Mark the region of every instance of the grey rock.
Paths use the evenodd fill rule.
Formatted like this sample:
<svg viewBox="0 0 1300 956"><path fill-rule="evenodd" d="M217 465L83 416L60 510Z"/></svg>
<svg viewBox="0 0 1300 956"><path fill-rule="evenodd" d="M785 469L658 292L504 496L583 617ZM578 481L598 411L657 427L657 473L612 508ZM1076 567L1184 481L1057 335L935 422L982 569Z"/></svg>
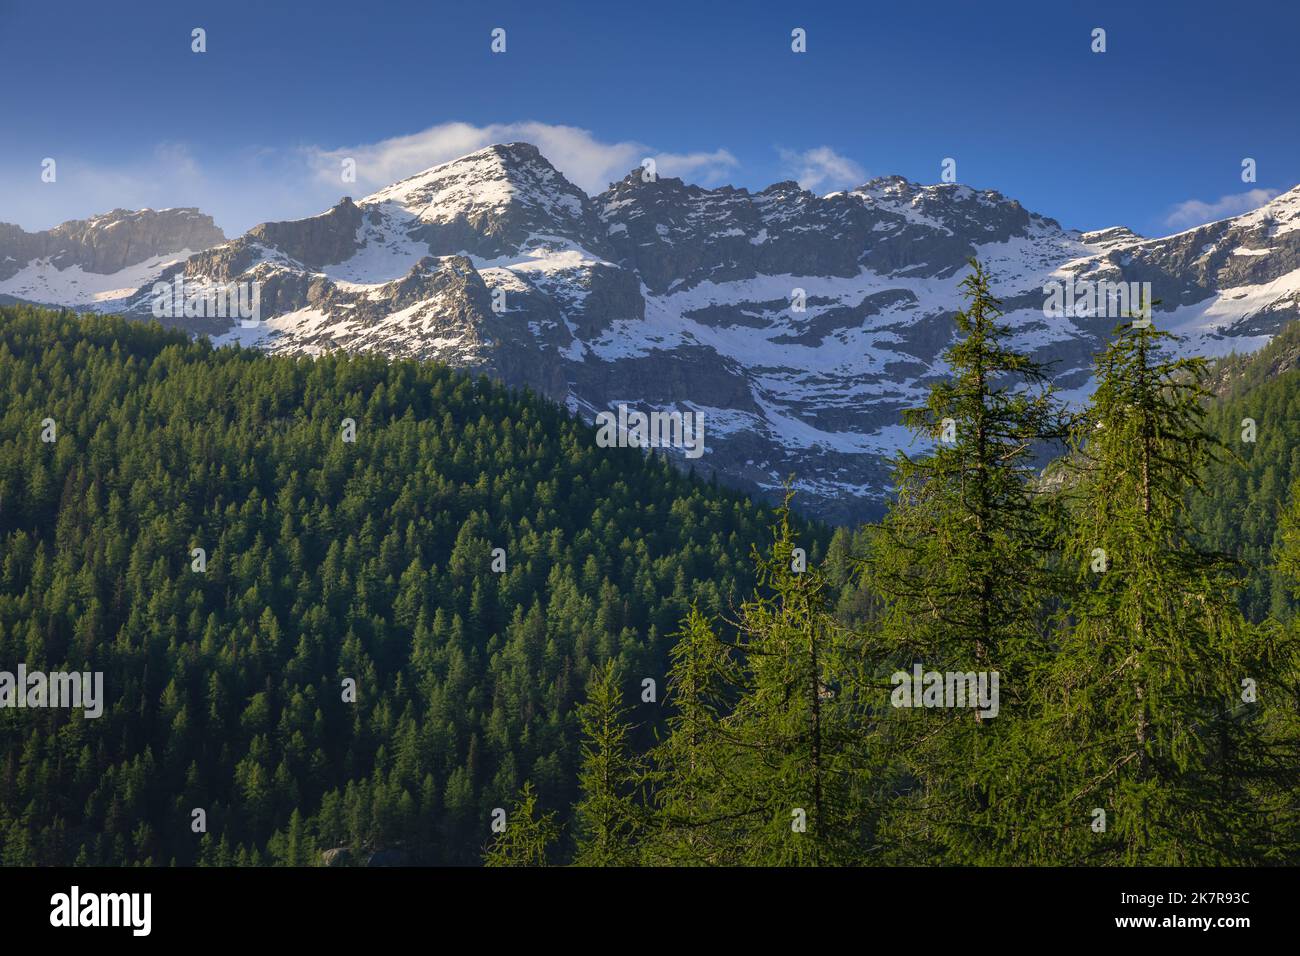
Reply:
<svg viewBox="0 0 1300 956"><path fill-rule="evenodd" d="M329 867L344 867L353 865L353 855L351 849L347 847L339 847L326 850L321 853L321 861L324 866Z"/></svg>
<svg viewBox="0 0 1300 956"><path fill-rule="evenodd" d="M129 211L120 208L90 219L66 222L50 230L30 233L13 224L0 223L0 281L10 278L34 260L47 259L60 271L77 265L87 273L111 274L159 255L187 250L202 251L225 241L225 236L210 217L192 208Z"/></svg>

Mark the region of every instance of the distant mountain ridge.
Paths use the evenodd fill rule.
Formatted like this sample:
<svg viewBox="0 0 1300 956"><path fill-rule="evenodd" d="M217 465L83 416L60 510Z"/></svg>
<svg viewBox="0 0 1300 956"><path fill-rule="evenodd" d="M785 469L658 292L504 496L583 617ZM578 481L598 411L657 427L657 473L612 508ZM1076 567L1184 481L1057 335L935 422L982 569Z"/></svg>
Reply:
<svg viewBox="0 0 1300 956"><path fill-rule="evenodd" d="M1186 350L1213 355L1256 350L1300 313L1300 187L1250 213L1152 240L1118 227L1086 233L1069 230L1000 193L959 184L922 185L892 176L820 197L786 181L756 192L726 186L708 189L636 169L597 196L586 196L527 142L489 146L303 220L267 223L159 269L130 294L96 307L148 316L153 281L260 282L262 324L249 330L225 319L170 320L191 330L280 352L314 354L337 348L438 360L534 389L588 418L621 402L641 409L703 412L708 452L692 466L769 497L793 473L804 509L830 521L851 522L876 514L887 487L887 460L912 438L898 423L901 410L917 403L941 368L967 260L975 255L991 270L1017 345L1052 365L1054 380L1069 399L1087 394L1092 356L1118 321L1115 317L1045 314L1044 284L1069 281L1149 282L1157 300L1156 323L1186 336Z"/></svg>
<svg viewBox="0 0 1300 956"><path fill-rule="evenodd" d="M102 303L113 305L168 265L227 240L212 218L191 207L159 210L146 209L135 211L119 209L85 220L68 221L48 231L28 232L13 224L0 222L0 297L67 306L92 307Z"/></svg>

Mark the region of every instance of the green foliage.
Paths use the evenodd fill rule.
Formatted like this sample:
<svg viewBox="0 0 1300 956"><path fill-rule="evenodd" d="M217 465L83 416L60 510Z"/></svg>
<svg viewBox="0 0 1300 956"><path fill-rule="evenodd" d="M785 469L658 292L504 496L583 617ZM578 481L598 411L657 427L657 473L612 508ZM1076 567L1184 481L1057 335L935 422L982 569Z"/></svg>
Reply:
<svg viewBox="0 0 1300 956"><path fill-rule="evenodd" d="M1296 769L1270 741L1268 710L1288 697L1295 678L1294 645L1269 628L1249 628L1238 610L1236 565L1224 556L1198 548L1186 505L1189 496L1204 492L1200 476L1224 446L1205 428L1205 360L1167 358L1163 346L1174 337L1140 321L1123 324L1096 365L1097 387L1090 412L1074 430L1066 484L1067 514L1059 545L1065 564L1078 578L1044 692L1038 747L1042 860L1063 863L1199 865L1294 859L1296 832L1285 820ZM1096 810L1106 813L1105 831L1092 829ZM1257 685L1258 701L1242 692L1247 679Z"/></svg>
<svg viewBox="0 0 1300 956"><path fill-rule="evenodd" d="M657 455L596 447L591 430L555 405L432 365L337 354L298 360L227 348L119 319L5 306L0 323L0 667L104 672L107 708L99 720L63 710L0 710L0 861L33 864L304 862L332 847L399 851L414 863L475 863L488 836L489 814L532 779L540 806L569 808L578 796L578 702L594 663L616 659L630 674L663 675L672 632L693 603L715 614L754 585L746 554L764 536L771 512L682 474ZM207 810L207 835L191 832L191 809ZM40 442L41 420L57 421L57 442ZM505 573L490 572L492 548L508 554ZM356 443L340 440L342 419L356 420ZM206 549L207 572L190 570L195 547ZM342 701L343 679L357 681L356 703Z"/></svg>
<svg viewBox="0 0 1300 956"><path fill-rule="evenodd" d="M525 781L517 799L507 814L504 829L497 834L484 855L484 865L492 867L519 866L548 866L548 852L557 839L559 831L554 812L537 813L537 796L530 781Z"/></svg>
<svg viewBox="0 0 1300 956"><path fill-rule="evenodd" d="M1189 507L1203 547L1231 553L1245 564L1249 572L1240 593L1241 607L1251 621L1260 622L1271 616L1283 621L1295 616L1297 604L1285 577L1274 567L1282 548L1280 518L1286 508L1290 489L1300 478L1300 369L1294 367L1295 356L1300 352L1300 321L1287 326L1275 341L1255 356L1227 360L1214 370L1225 396L1208 406L1205 429L1232 450L1233 454L1205 465L1205 494L1189 496ZM1255 423L1255 442L1244 441L1246 418Z"/></svg>
<svg viewBox="0 0 1300 956"><path fill-rule="evenodd" d="M697 610L689 616L670 671L670 733L652 753L662 786L658 794L657 838L650 857L657 862L723 865L828 865L853 861L871 830L871 803L866 792L874 778L862 746L868 717L859 677L862 648L855 634L839 625L830 614L825 579L816 568L803 569L786 502L770 550L753 554L760 582L755 595L741 606L733 638L720 637Z"/></svg>
<svg viewBox="0 0 1300 956"><path fill-rule="evenodd" d="M588 682L586 699L577 709L582 736L581 763L578 780L581 795L574 812L577 839L576 864L584 866L625 866L635 862L637 848L645 826L643 802L638 798L644 777L643 761L631 748L632 728L628 719L629 709L623 704L620 671L614 660L593 669Z"/></svg>
<svg viewBox="0 0 1300 956"><path fill-rule="evenodd" d="M706 615L693 606L672 648L667 687L668 733L651 751L650 778L654 787L655 807L650 837L643 848L643 860L655 864L702 865L726 859L733 842L728 818L720 810L725 790L730 784L729 753L719 745L723 738L723 720L729 705L729 694L740 678L731 647L718 640Z"/></svg>
<svg viewBox="0 0 1300 956"><path fill-rule="evenodd" d="M1207 864L1297 863L1300 854L1300 522L1300 372L1277 372L1300 335L1289 333L1259 359L1221 363L1222 401L1207 394L1205 362L1165 356L1166 334L1128 322L1100 357L1092 407L1068 424L1036 364L1010 347L986 273L975 264L944 379L905 421L938 444L896 464L896 500L881 525L833 533L760 508L635 450L597 449L590 429L553 405L434 365L330 354L309 361L221 349L146 325L25 308L0 308L0 667L104 672L108 705L98 721L62 709L0 710L0 864L315 865L331 847L422 863L510 865ZM980 718L973 707L896 708L893 675L924 671L999 673L998 715ZM665 688L661 704L628 696L644 676ZM1038 466L1063 436L1067 454L1043 475ZM1258 444L1237 441L1243 417L1258 421ZM192 809L206 809L208 833L191 832ZM509 805L504 831L490 831L493 810ZM57 442L40 441L43 418L56 420ZM356 443L340 440L342 419L356 420ZM206 549L206 571L190 570L195 547ZM492 571L494 548L506 550L505 571Z"/></svg>
<svg viewBox="0 0 1300 956"><path fill-rule="evenodd" d="M1048 508L1038 482L1036 453L1062 434L1062 416L1040 367L1005 344L1010 331L997 321L1000 311L984 270L976 262L962 286L970 302L955 318L959 337L944 355L951 375L932 387L926 407L907 413L907 424L938 443L919 459L900 453L895 470L897 498L874 538L865 571L885 606L879 627L869 650L879 684L919 663L925 671L999 674L1000 714L988 720L963 708L895 708L883 691L878 694L878 747L898 755L895 772L902 797L889 803L884 838L886 858L906 862L995 862L1012 849L1004 782L1028 771L1018 739L1038 668L1049 654L1045 624L1061 589L1049 561Z"/></svg>
<svg viewBox="0 0 1300 956"><path fill-rule="evenodd" d="M1162 358L1163 332L1126 324L1098 361L1095 403L1070 427L1068 454L1048 478L1038 475L1032 450L1060 435L1063 422L1035 365L1005 346L985 275L977 266L967 285L971 306L958 317L959 340L947 354L951 376L908 421L938 438L947 419L960 423L952 442L919 459L899 458L897 501L881 526L862 536L836 535L824 571L790 575L791 535L779 524L771 554L756 555L760 586L728 638L698 611L688 615L672 659L669 734L652 752L657 827L645 859L667 864L938 863L1089 864L1231 864L1293 862L1300 857L1300 719L1299 627L1245 622L1237 606L1239 574L1229 557L1200 548L1187 504L1208 493L1201 476L1227 454L1206 427L1205 362ZM999 714L981 720L970 708L893 709L886 679L916 662L927 671L1000 672ZM1281 521L1279 573L1300 588L1300 503ZM837 622L823 582L838 580L864 543L869 551L859 588L837 588ZM789 833L789 807L811 807L806 834Z"/></svg>

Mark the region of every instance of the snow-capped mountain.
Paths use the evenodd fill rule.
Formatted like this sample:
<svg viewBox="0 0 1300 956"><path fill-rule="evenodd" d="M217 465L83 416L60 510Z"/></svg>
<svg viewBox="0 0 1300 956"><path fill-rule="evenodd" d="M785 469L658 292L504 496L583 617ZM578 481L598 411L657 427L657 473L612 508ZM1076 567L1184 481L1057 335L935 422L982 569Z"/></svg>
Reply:
<svg viewBox="0 0 1300 956"><path fill-rule="evenodd" d="M787 181L754 193L729 187L708 189L636 171L593 198L570 183L529 143L485 148L304 220L266 224L151 275L124 308L148 315L154 277L190 286L258 281L262 322L255 329L221 318L176 319L174 324L278 352L314 354L337 347L443 361L539 390L589 418L622 402L639 409L703 412L707 453L693 463L740 487L771 494L792 474L805 509L833 521L851 521L876 513L886 487L888 456L912 440L898 419L938 373L970 256L989 266L1017 343L1051 365L1059 387L1077 398L1087 393L1092 356L1119 320L1082 311L1054 314L1045 309L1045 285L1055 282L1151 282L1158 325L1186 336L1185 349L1211 355L1256 349L1300 310L1300 187L1250 214L1150 240L1119 227L1086 234L1069 230L996 192L955 184L921 185L896 177L876 179L852 191L817 196Z"/></svg>
<svg viewBox="0 0 1300 956"><path fill-rule="evenodd" d="M120 209L89 219L66 222L50 230L30 233L13 224L0 223L0 301L15 299L63 306L117 308L143 284L152 280L165 268L227 239L210 217L188 208L132 211Z"/></svg>

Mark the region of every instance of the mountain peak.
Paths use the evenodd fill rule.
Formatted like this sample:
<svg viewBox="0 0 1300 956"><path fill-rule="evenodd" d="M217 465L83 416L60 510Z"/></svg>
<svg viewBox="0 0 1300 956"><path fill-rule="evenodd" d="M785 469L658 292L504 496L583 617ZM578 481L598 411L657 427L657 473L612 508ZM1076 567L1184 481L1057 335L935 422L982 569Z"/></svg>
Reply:
<svg viewBox="0 0 1300 956"><path fill-rule="evenodd" d="M103 291L95 282L83 282L81 289L63 288L72 279L53 281L52 273L62 273L75 266L84 273L102 276L115 274L155 259L188 255L227 241L224 234L211 217L194 208L181 208L133 210L118 208L80 220L69 220L49 230L29 233L17 226L0 223L0 284L15 277L33 263L28 275L0 288L0 293L53 303L64 293L70 302L83 303L90 287ZM135 281L134 277L122 280L123 285ZM33 264L43 259L43 267Z"/></svg>
<svg viewBox="0 0 1300 956"><path fill-rule="evenodd" d="M529 162L539 160L550 165L538 148L533 144L523 141L517 141L509 143L494 144L467 155L466 159L483 154L492 154L505 161L516 162Z"/></svg>
<svg viewBox="0 0 1300 956"><path fill-rule="evenodd" d="M338 348L444 361L538 390L576 410L599 410L630 398L654 408L690 405L711 411L710 466L742 487L775 493L790 470L805 475L810 511L835 520L857 520L842 500L884 491L897 441L896 410L917 401L942 357L970 257L986 263L1013 328L1068 389L1084 388L1107 324L1044 314L1043 286L1068 275L1150 283L1168 327L1208 354L1253 349L1299 313L1300 188L1278 196L1251 213L1170 237L1143 240L1123 228L1070 233L995 190L881 175L852 190L820 196L786 180L756 192L732 186L705 187L663 174L648 182L640 165L608 191L589 197L565 178L532 143L495 143L307 219L260 225L240 238L184 260L155 256L126 274L96 277L87 270L166 224L189 236L199 224L193 211L113 212L37 241L0 225L0 293L35 301L105 303L126 300L132 312L148 312L153 282L180 274L188 285L258 281L266 328L246 333L229 317L182 318L185 327L303 355ZM807 292L807 310L791 308L794 289ZM180 247L158 239L159 251Z"/></svg>
<svg viewBox="0 0 1300 956"><path fill-rule="evenodd" d="M891 175L873 178L850 192L872 200L888 203L909 202L914 204L935 200L964 203L973 201L992 206L1005 204L1018 207L1020 203L993 189L978 189L962 183L941 183L927 184L910 180L900 175Z"/></svg>
<svg viewBox="0 0 1300 956"><path fill-rule="evenodd" d="M410 239L426 243L434 254L467 251L487 257L515 254L535 240L562 239L590 248L597 244L597 222L590 198L557 170L532 143L516 142L490 145L453 160L429 168L362 198L356 205L383 219L391 217L390 225Z"/></svg>
<svg viewBox="0 0 1300 956"><path fill-rule="evenodd" d="M686 182L680 178L667 176L657 173L652 177L647 178L646 170L641 164L632 167L629 171L621 180L611 183L605 192L622 191L629 189L648 189L658 186L667 186L677 190L688 189Z"/></svg>
<svg viewBox="0 0 1300 956"><path fill-rule="evenodd" d="M421 219L438 221L466 207L480 208L518 203L541 206L575 215L586 196L559 173L534 145L522 141L488 146L453 160L433 166L381 189L359 201L362 206L393 202L419 215Z"/></svg>
<svg viewBox="0 0 1300 956"><path fill-rule="evenodd" d="M881 193L911 193L919 189L921 184L912 181L900 175L886 175L874 177L851 192L866 194Z"/></svg>

